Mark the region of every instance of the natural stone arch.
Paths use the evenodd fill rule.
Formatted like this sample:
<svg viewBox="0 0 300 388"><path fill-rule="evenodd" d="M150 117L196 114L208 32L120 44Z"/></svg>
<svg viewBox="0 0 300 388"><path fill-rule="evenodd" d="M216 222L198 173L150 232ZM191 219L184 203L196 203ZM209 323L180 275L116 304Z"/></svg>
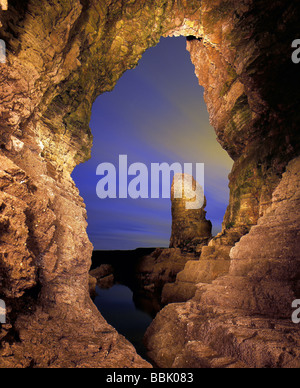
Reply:
<svg viewBox="0 0 300 388"><path fill-rule="evenodd" d="M194 0L120 1L73 0L69 2L28 0L24 2L10 1L6 12L1 12L1 36L6 42L8 50L7 64L0 67L2 86L0 91L1 105L1 193L3 225L9 225L4 231L2 250L1 274L3 278L1 294L12 299L11 305L15 312L10 318L22 341L3 351L12 353L12 358L0 361L9 367L18 357L20 366L36 365L41 366L120 365L120 360L127 366L144 365L124 341L103 322L88 296L88 272L92 247L86 234L85 208L69 175L75 166L89 157L92 138L88 125L92 103L96 96L112 89L124 71L134 67L146 49L158 43L161 36L182 35L190 37L188 45L198 78L204 87L208 109L219 140L236 162L230 179L231 191L230 203L224 222L224 229L237 228L239 237L248 230L271 203L271 196L287 163L298 153L296 80L299 75L289 61L288 40L293 36L299 11L293 1L266 2L262 4L252 1L202 1ZM278 23L289 23L283 39L277 42L275 30ZM274 75L286 71L289 76L275 85L270 71L272 67ZM19 301L25 301L33 312L29 317L24 315L24 305ZM289 102L288 93L295 97L294 102ZM280 99L273 91L281 89ZM294 83L284 84L295 76ZM73 330L78 338L69 335ZM128 356L124 362L122 352ZM25 352L31 356L24 359ZM104 339L100 334L106 331Z"/></svg>

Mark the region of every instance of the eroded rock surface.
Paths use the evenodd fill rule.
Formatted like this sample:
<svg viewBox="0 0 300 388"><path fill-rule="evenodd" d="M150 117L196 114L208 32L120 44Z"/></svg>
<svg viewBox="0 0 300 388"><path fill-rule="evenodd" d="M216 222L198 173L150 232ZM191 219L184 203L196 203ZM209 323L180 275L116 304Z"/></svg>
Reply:
<svg viewBox="0 0 300 388"><path fill-rule="evenodd" d="M172 248L168 249L157 249L150 255L142 258L136 267L136 276L141 287L150 290L161 292L165 284L174 282L178 273L182 271L187 261L196 260L195 254L184 253L178 248Z"/></svg>
<svg viewBox="0 0 300 388"><path fill-rule="evenodd" d="M271 204L272 194L290 160L299 155L299 69L291 62L291 43L298 34L299 4L295 0L263 1L244 0L212 1L131 0L117 1L93 0L87 1L27 0L22 2L12 1L1 1L0 20L0 38L5 41L7 49L7 64L0 64L0 126L1 184L0 231L1 238L0 297L6 300L8 308L8 325L1 328L0 367L78 366L142 366L146 365L136 354L132 346L107 325L91 302L88 293L88 273L92 248L86 233L86 210L70 175L75 166L89 158L92 140L89 124L92 103L99 94L112 90L124 71L135 67L146 49L155 45L162 36L189 36L188 48L199 80L204 87L208 110L219 141L235 162L230 178L230 201L223 225L224 231L236 228L244 234L264 215ZM264 319L253 329L251 320L242 323L249 336L255 338L253 331L260 331L258 340L242 341L241 331L233 333L231 313L219 331L223 314L202 311L203 326L215 325L215 348L234 357L240 347L255 349L245 362L252 365L282 366L295 364L296 354L285 351L279 361L272 358L268 365L265 341L271 330L263 331ZM275 321L275 332L279 339L284 328ZM277 266L270 262L271 280L273 284ZM286 233L278 236L277 245L285 245ZM282 282L295 284L296 280L282 278ZM208 289L206 297L215 300L215 296ZM287 284L284 295L290 295L291 286ZM257 285L257 274L254 270L253 282ZM226 346L227 338L236 343ZM282 305L278 310L283 314L285 309ZM208 349L202 348L200 355Z"/></svg>
<svg viewBox="0 0 300 388"><path fill-rule="evenodd" d="M198 193L201 198L197 198L197 187L199 184L194 178L186 174L176 174L173 180L171 191L172 209L172 233L170 243L170 248L178 248L196 253L197 248L201 249L202 246L207 245L212 236L212 225L210 221L206 220L206 214L205 210L206 204L206 199L202 193ZM198 209L191 209L187 206L193 204L198 201L204 204ZM178 191L180 198L177 198L176 191Z"/></svg>
<svg viewBox="0 0 300 388"><path fill-rule="evenodd" d="M162 292L162 304L188 301L188 300L193 298L197 290L197 283L210 283L219 277L228 273L230 265L230 258L229 254L231 249L240 238L240 236L246 233L247 229L244 227L240 228L233 228L229 230L225 230L209 242L209 244L201 246L200 257L194 257L193 260L187 261L182 271L177 274L176 281L165 285Z"/></svg>
<svg viewBox="0 0 300 388"><path fill-rule="evenodd" d="M282 180L274 193L272 204L266 213L251 230L231 251L231 262L229 275L219 278L210 285L198 284L200 290L192 300L186 303L169 305L159 314L146 333L146 341L150 356L159 367L201 367L205 365L215 368L215 359L223 359L222 367L235 365L259 368L300 368L300 331L298 326L292 323L292 302L300 297L299 281L300 201L300 157L290 163Z"/></svg>
<svg viewBox="0 0 300 388"><path fill-rule="evenodd" d="M114 284L114 279L115 281L114 274L114 268L110 265L104 264L99 267L98 268L91 271L90 272L90 277L94 278L96 281L96 285L97 285L101 288L111 288Z"/></svg>
<svg viewBox="0 0 300 388"><path fill-rule="evenodd" d="M210 221L206 220L206 214L205 210L206 204L206 199L203 195L203 189L201 192L201 198L197 198L196 193L197 183L193 177L190 175L185 183L185 178L186 174L176 174L173 181L171 189L172 213L172 232L169 249L157 249L151 254L142 258L139 262L136 268L136 274L141 286L148 290L152 290L161 294L163 288L166 284L170 285L175 282L177 274L183 270L186 263L191 263L199 258L201 251L208 243L212 237L211 233L212 225ZM194 204L197 199L199 200L199 205L203 203L203 207L192 209L188 208L187 204ZM179 199L175 193L176 189L179 194ZM176 179L180 178L176 188Z"/></svg>

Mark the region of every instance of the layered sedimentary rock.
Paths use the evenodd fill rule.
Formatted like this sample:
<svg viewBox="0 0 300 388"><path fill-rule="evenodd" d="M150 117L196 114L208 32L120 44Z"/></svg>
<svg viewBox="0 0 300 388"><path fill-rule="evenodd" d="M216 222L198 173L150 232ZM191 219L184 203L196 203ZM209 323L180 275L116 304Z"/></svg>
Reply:
<svg viewBox="0 0 300 388"><path fill-rule="evenodd" d="M200 84L205 87L205 98L210 115L210 119L217 132L218 140L235 161L229 180L230 192L230 201L224 219L222 233L211 241L208 248L203 249L199 262L190 262L178 276L175 284L166 285L163 291L163 303L182 302L192 298L195 294L198 283L210 283L218 277L228 272L230 263L229 252L236 242L249 231L270 205L272 193L278 184L285 166L292 156L299 154L299 136L296 129L299 118L293 107L295 97L297 93L293 85L293 77L297 78L291 63L290 54L287 50L288 42L284 45L283 41L293 34L293 22L299 11L293 1L286 5L288 10L282 12L282 18L278 17L280 6L272 6L268 16L264 5L236 4L236 11L232 11L230 2L221 2L218 7L205 4L202 19L203 28L207 35L202 39L189 39L188 46ZM260 50L267 47L270 41L276 41L272 50L268 48L268 55L259 55ZM270 84L277 93L270 93ZM230 27L235 19L235 29ZM276 61L277 67L272 63L271 58ZM261 14L256 20L255 12ZM265 27L260 21L266 19ZM276 40L277 35L282 38ZM287 114L290 108L292 113ZM282 125L282 131L278 130Z"/></svg>
<svg viewBox="0 0 300 388"><path fill-rule="evenodd" d="M229 230L225 230L209 242L209 244L202 246L198 257L194 257L193 260L187 261L182 271L177 274L176 281L168 284L165 284L162 291L162 300L163 304L188 301L188 300L193 298L197 290L197 283L210 283L218 277L228 273L230 265L230 258L229 254L231 249L241 236L247 232L247 227L241 227L239 228L232 228Z"/></svg>
<svg viewBox="0 0 300 388"><path fill-rule="evenodd" d="M298 326L292 322L292 301L300 298L299 276L300 253L299 249L300 225L300 157L290 163L282 180L274 193L272 205L267 212L250 231L232 250L230 255L232 260L230 267L229 275L220 278L210 285L204 284L198 286L203 288L190 302L183 304L170 304L156 318L146 334L146 340L150 357L161 367L217 367L300 368L300 331Z"/></svg>
<svg viewBox="0 0 300 388"><path fill-rule="evenodd" d="M197 247L201 248L202 245L206 245L211 238L212 225L211 222L206 220L206 214L205 210L206 204L206 199L203 194L203 189L199 187L198 193L199 197L197 199L197 187L199 185L194 178L186 174L176 174L173 181L171 190L172 210L172 233L170 243L170 248L179 248L182 250L196 251ZM192 209L188 207L196 202L201 202L201 208L196 208Z"/></svg>
<svg viewBox="0 0 300 388"><path fill-rule="evenodd" d="M98 268L90 272L90 276L95 279L96 279L96 282L100 288L110 288L113 286L114 282L114 268L110 265L103 264Z"/></svg>
<svg viewBox="0 0 300 388"><path fill-rule="evenodd" d="M200 189L199 198L197 198L197 183L193 177L185 174L176 174L173 181L171 189L172 213L172 233L170 241L170 249L157 249L151 254L142 258L139 262L136 268L136 275L139 280L140 287L160 293L165 285L174 283L176 279L176 275L184 269L186 263L196 260L200 255L202 248L206 246L211 238L212 223L206 219L206 214L205 210L206 204L206 200L203 194L203 189L199 187ZM191 204L196 208L190 209L187 204ZM199 204L199 209L197 204L195 205L196 200Z"/></svg>
<svg viewBox="0 0 300 388"><path fill-rule="evenodd" d="M89 293L92 299L94 299L95 298L97 294L96 290L97 284L97 279L95 277L91 276L89 276Z"/></svg>
<svg viewBox="0 0 300 388"><path fill-rule="evenodd" d="M71 0L67 2L39 0L13 1L2 2L0 14L0 38L5 41L7 49L7 64L0 64L0 88L1 208L0 229L1 239L0 298L7 302L8 325L1 328L0 366L45 367L58 366L142 366L146 365L136 354L132 346L107 325L90 300L88 293L88 273L92 248L86 233L86 213L84 205L70 175L75 166L89 158L92 140L89 125L92 103L99 94L112 90L124 71L135 67L146 49L157 44L161 36L188 36L188 47L200 83L204 86L207 105L219 141L235 162L230 178L230 201L223 225L224 232L236 228L246 234L271 205L271 197L289 161L299 155L299 69L291 62L291 43L298 34L299 2L288 0L256 2L252 0L180 1L162 0L150 1ZM235 320L254 340L243 342L241 332L235 333L232 328L232 314L224 317L224 330L219 330L221 314L202 311L199 301L186 304L202 312L201 323L205 326L216 325L210 345L230 354L231 349L222 350L229 338L232 342L232 356L236 355L238 346L256 348L250 365L266 364L266 348L274 339L268 330L264 331L265 320L255 322ZM278 366L292 365L296 355L285 353ZM272 333L282 339L284 328L275 322ZM263 338L255 342L253 327ZM286 234L276 236L284 245ZM287 283L296 283L296 279L284 278ZM276 273L276 265L270 264L270 271ZM206 298L215 298L211 290ZM206 351L198 349L199 356ZM188 313L187 320L193 322Z"/></svg>
<svg viewBox="0 0 300 388"><path fill-rule="evenodd" d="M140 286L140 287L160 293L166 283L173 283L176 279L176 275L181 271L182 271L186 263L191 260L196 260L194 253L183 253L180 248L161 249L157 249L151 254L142 258L141 259L135 269L136 277Z"/></svg>
<svg viewBox="0 0 300 388"><path fill-rule="evenodd" d="M300 207L300 157L290 163L280 185L276 189L273 195L272 205L263 217L259 219L258 224L252 228L249 234L243 237L239 243L231 250L231 261L230 270L228 275L215 281L213 285L208 287L202 299L204 303L232 309L242 307L249 314L280 318L291 320L291 303L300 297L300 266Z"/></svg>

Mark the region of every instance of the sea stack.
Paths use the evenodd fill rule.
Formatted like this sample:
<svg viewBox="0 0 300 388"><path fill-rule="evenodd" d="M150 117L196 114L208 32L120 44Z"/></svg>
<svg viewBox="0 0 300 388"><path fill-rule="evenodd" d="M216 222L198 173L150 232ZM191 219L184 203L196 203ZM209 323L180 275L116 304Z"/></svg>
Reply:
<svg viewBox="0 0 300 388"><path fill-rule="evenodd" d="M212 236L212 225L210 221L206 220L206 213L205 209L206 205L206 198L204 197L203 207L196 209L190 209L188 205L193 203L196 199L189 194L187 190L184 190L184 183L187 178L192 179L192 188L195 192L197 185L197 183L195 179L189 175L185 174L176 174L173 180L171 192L172 210L172 233L170 243L170 248L180 248L181 250L196 251L199 246L207 245ZM176 198L176 188L175 183L178 178L182 178L182 198Z"/></svg>

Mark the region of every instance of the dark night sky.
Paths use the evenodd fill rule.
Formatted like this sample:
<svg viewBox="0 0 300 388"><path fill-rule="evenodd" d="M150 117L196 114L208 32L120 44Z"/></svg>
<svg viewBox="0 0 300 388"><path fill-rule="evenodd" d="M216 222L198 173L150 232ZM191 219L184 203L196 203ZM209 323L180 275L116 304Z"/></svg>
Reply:
<svg viewBox="0 0 300 388"><path fill-rule="evenodd" d="M90 126L94 136L94 144L91 161L77 167L72 175L87 206L88 218L88 234L95 248L100 250L133 249L140 247L160 247L168 246L171 233L171 203L169 199L110 199L100 200L96 194L96 187L100 177L96 176L96 170L99 163L109 162L118 167L119 154L128 155L129 164L139 162L146 164L150 169L151 163L205 163L205 194L207 198L207 218L212 221L214 234L219 233L229 197L228 176L233 162L217 142L214 129L210 126L206 107L203 97L203 88L199 86L187 51L185 38L163 38L157 47L147 50L136 69L126 72L119 81L114 91L100 96L94 104Z"/></svg>

